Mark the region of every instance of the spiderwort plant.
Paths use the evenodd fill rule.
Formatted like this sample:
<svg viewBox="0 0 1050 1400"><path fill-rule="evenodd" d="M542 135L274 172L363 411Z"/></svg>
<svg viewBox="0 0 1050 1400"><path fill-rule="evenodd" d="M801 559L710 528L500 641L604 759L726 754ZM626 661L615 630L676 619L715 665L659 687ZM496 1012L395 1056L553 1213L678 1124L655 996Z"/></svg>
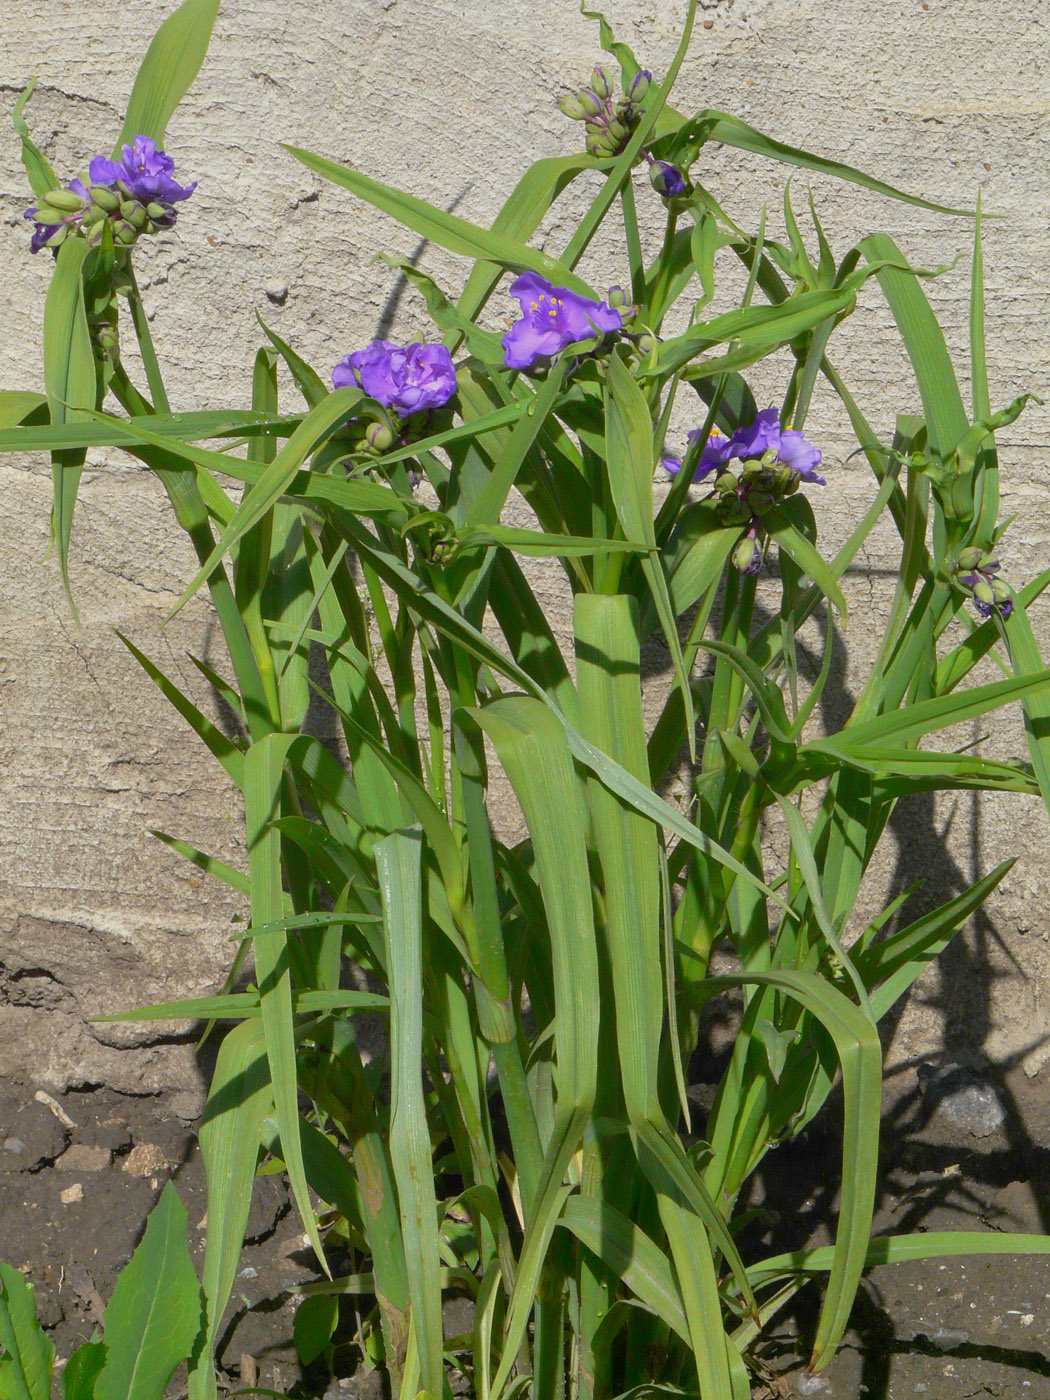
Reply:
<svg viewBox="0 0 1050 1400"><path fill-rule="evenodd" d="M937 907L896 923L892 907L867 924L854 911L864 875L899 804L915 795L958 788L1050 796L1049 677L1027 615L1050 581L1050 570L1015 591L1002 569L995 432L1023 410L1023 398L994 414L985 380L979 218L975 219L970 406L966 405L920 279L884 234L851 247L837 262L814 212L815 254L785 201L786 243L732 224L694 175L704 142L811 167L937 211L940 207L773 140L721 112L686 117L668 104L696 7L661 80L645 71L598 17L603 49L620 65L620 99L605 68L561 108L588 124L587 148L569 174L597 171L604 178L559 257L529 242L564 186L566 165L537 166L509 197L496 228L486 230L325 158L294 148L291 154L335 183L473 262L457 299L406 263L436 328L429 339L372 342L322 377L273 331L256 354L250 407L204 414L171 411L132 270L134 244L83 235L83 211L44 196L58 184L15 109L28 170L38 199L58 213L82 214L61 241L47 304L46 396L1 397L0 450L48 449L54 455L55 532L65 562L79 466L87 445L106 443L133 454L159 477L201 563L182 601L207 583L230 655L228 677L215 677L241 724L230 737L129 641L133 653L245 794L247 869L239 871L174 837L162 838L197 866L246 895L251 921L226 987L215 996L123 1012L125 1018L221 1018L235 1023L220 1045L201 1147L209 1177L205 1307L189 1383L194 1400L216 1394L215 1356L260 1159L284 1168L322 1271L330 1244L351 1248L359 1266L349 1277L320 1283L297 1330L307 1356L359 1344L389 1372L393 1394L450 1395L450 1356L480 1400L650 1392L745 1400L770 1319L816 1276L823 1286L810 1366L828 1363L846 1327L865 1266L922 1254L1050 1250L1050 1240L979 1232L872 1239L882 1067L877 1025L1006 874L1007 863ZM843 1149L833 1247L747 1230L740 1206L747 1179L820 1112L838 1075L844 1108ZM160 150L164 122L203 57L201 23L209 32L215 3L187 0L166 23L133 90L120 175L98 172L141 207L178 203ZM810 724L827 686L835 627L845 620L844 574L885 512L900 534L899 581L867 681L834 733ZM915 369L923 417L902 416L892 443L880 441L834 364L834 335L874 276ZM815 394L838 396L872 472L872 503L834 552L822 545L822 492L831 462L805 420ZM701 1116L686 1091L706 1006L731 988L743 999L729 1063ZM1014 703L1023 706L1031 761L998 762L939 743L943 730ZM566 643L546 617L528 560L554 560L573 595L572 637ZM605 300L576 270L613 212L626 229L627 267L608 251ZM345 765L305 728L312 651L327 664L318 699L343 729ZM646 249L633 191L650 170L667 209L663 243ZM389 1092L356 1038L364 1011L389 1017ZM759 409L746 375L777 350L792 362L775 407ZM680 460L666 449L675 401L695 395L703 414ZM643 706L642 648L664 645L672 683ZM471 1298L475 1323L468 1337L443 1338L442 1303L451 1291ZM527 834L507 841L497 819L498 768L514 790ZM484 310L505 277L522 314L501 337ZM145 385L126 370L115 331L126 297ZM784 877L762 838L771 815L791 843ZM739 308L706 317L715 279L737 290ZM538 529L504 523L513 491L531 506ZM316 1298L357 1299L354 1328L336 1332L337 1310ZM303 403L279 406L276 367L284 361ZM1007 678L977 686L972 669L990 652ZM807 622L823 629L825 653L805 666ZM204 436L246 442L245 456L203 446ZM652 475L661 459L674 479L659 503ZM256 980L234 992L236 974L250 951ZM682 801L662 796L686 764ZM668 309L682 312L676 334L663 334Z"/></svg>

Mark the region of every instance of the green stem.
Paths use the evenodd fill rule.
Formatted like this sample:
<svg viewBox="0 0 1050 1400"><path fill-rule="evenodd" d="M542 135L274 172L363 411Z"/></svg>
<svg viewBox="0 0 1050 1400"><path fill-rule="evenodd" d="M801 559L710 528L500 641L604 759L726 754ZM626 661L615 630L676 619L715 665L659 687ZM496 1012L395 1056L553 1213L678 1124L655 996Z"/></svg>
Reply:
<svg viewBox="0 0 1050 1400"><path fill-rule="evenodd" d="M676 211L668 208L663 241L657 265L657 271L650 300L649 313L651 327L654 333L659 333L665 309L664 303L667 297L671 278L671 258L678 217Z"/></svg>
<svg viewBox="0 0 1050 1400"><path fill-rule="evenodd" d="M170 409L144 306L129 255L126 264L126 271L130 285L128 297L132 320L156 412L168 414Z"/></svg>
<svg viewBox="0 0 1050 1400"><path fill-rule="evenodd" d="M631 300L636 305L640 305L644 299L645 289L644 261L641 245L634 191L633 178L629 175L622 187L620 194L631 279Z"/></svg>

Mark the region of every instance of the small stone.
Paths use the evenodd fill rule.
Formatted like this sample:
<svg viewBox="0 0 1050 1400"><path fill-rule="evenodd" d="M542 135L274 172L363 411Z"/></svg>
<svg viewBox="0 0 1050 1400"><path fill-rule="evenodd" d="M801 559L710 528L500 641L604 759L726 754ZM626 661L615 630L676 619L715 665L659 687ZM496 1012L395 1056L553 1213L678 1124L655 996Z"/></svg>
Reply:
<svg viewBox="0 0 1050 1400"><path fill-rule="evenodd" d="M799 1396L806 1396L818 1394L827 1389L827 1381L821 1376L804 1372L795 1379L796 1390Z"/></svg>
<svg viewBox="0 0 1050 1400"><path fill-rule="evenodd" d="M55 1170L78 1172L97 1172L105 1170L110 1165L111 1153L107 1148L87 1145L82 1143L74 1143L54 1162Z"/></svg>
<svg viewBox="0 0 1050 1400"><path fill-rule="evenodd" d="M67 1205L81 1201L84 1195L83 1186L78 1182L60 1191L59 1198L63 1205Z"/></svg>
<svg viewBox="0 0 1050 1400"><path fill-rule="evenodd" d="M258 1270L252 1266L248 1265L241 1269L238 1276L247 1279L253 1279L258 1277Z"/></svg>
<svg viewBox="0 0 1050 1400"><path fill-rule="evenodd" d="M289 292L289 285L284 282L273 280L264 284L264 292L270 302L276 305L285 305Z"/></svg>
<svg viewBox="0 0 1050 1400"><path fill-rule="evenodd" d="M3 1150L18 1155L22 1155L26 1153L27 1149L27 1144L17 1137L7 1137L3 1143Z"/></svg>
<svg viewBox="0 0 1050 1400"><path fill-rule="evenodd" d="M0 1153L0 1172L33 1171L58 1157L66 1146L67 1134L65 1128L49 1108L38 1102L29 1102L14 1115L5 1126L11 1130L5 1139L4 1146L6 1150ZM8 1142L21 1143L21 1149L7 1147Z"/></svg>
<svg viewBox="0 0 1050 1400"><path fill-rule="evenodd" d="M186 1091L181 1091L174 1094L169 1101L169 1107L172 1113L182 1121L191 1122L199 1118L204 1106L205 1098L204 1092Z"/></svg>
<svg viewBox="0 0 1050 1400"><path fill-rule="evenodd" d="M139 1177L148 1177L164 1169L169 1165L164 1150L154 1143L140 1143L135 1145L121 1163L121 1170L131 1175Z"/></svg>
<svg viewBox="0 0 1050 1400"><path fill-rule="evenodd" d="M955 1063L950 1063L938 1068L928 1064L919 1064L917 1072L923 1102L930 1116L979 1138L988 1137L997 1131L1005 1121L1006 1113L996 1086L974 1069Z"/></svg>
<svg viewBox="0 0 1050 1400"><path fill-rule="evenodd" d="M48 1109L66 1129L73 1129L77 1126L55 1098L43 1090L38 1090L34 1095L34 1100L48 1108Z"/></svg>
<svg viewBox="0 0 1050 1400"><path fill-rule="evenodd" d="M970 1339L969 1334L965 1331L938 1326L934 1328L927 1334L930 1345L941 1352L950 1352L968 1344Z"/></svg>

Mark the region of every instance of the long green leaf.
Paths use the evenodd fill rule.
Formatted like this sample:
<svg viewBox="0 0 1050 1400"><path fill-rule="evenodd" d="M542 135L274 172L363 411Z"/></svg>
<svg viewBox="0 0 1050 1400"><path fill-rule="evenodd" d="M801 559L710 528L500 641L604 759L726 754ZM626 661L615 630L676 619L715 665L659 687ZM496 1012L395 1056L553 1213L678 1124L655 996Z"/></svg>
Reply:
<svg viewBox="0 0 1050 1400"><path fill-rule="evenodd" d="M228 1032L221 1043L198 1135L208 1184L208 1222L202 1280L205 1303L205 1329L203 1343L189 1378L190 1400L212 1400L216 1393L213 1353L222 1318L234 1283L247 1224L263 1119L272 1107L273 1097L263 1029L259 1021L246 1021Z"/></svg>
<svg viewBox="0 0 1050 1400"><path fill-rule="evenodd" d="M381 183L333 161L291 145L284 145L286 149L310 169L372 204L421 236L456 254L518 271L532 270L553 283L594 300L593 290L563 263L506 235L488 231L443 211L412 195Z"/></svg>
<svg viewBox="0 0 1050 1400"><path fill-rule="evenodd" d="M60 247L44 307L44 378L52 424L64 424L84 418L83 409L93 410L96 403L96 373L84 299L83 268L89 249L82 239L70 238ZM83 448L52 452L53 497L52 536L57 549L64 588L72 603L68 572L69 540L78 487L85 456Z"/></svg>
<svg viewBox="0 0 1050 1400"><path fill-rule="evenodd" d="M12 125L21 142L21 156L31 188L36 196L44 196L59 185L59 181L47 159L31 139L23 112L32 96L37 80L32 77L14 104L12 115Z"/></svg>
<svg viewBox="0 0 1050 1400"><path fill-rule="evenodd" d="M799 1002L819 1020L834 1040L842 1072L844 1120L841 1200L829 1281L820 1316L810 1366L817 1371L829 1362L846 1327L865 1262L873 1210L878 1158L878 1127L881 1108L881 1048L875 1025L863 1012L823 978L803 972L780 970L736 974L710 979L709 987L755 984L777 988Z"/></svg>
<svg viewBox="0 0 1050 1400"><path fill-rule="evenodd" d="M434 1171L422 1081L423 1033L422 949L422 845L420 828L391 833L376 844L375 853L383 910L389 971L391 1015L391 1070L390 1155L397 1188L411 1303L411 1319L425 1389L435 1398L443 1392L443 1340Z"/></svg>
<svg viewBox="0 0 1050 1400"><path fill-rule="evenodd" d="M937 212L956 215L972 216L972 211L957 209L912 196L870 176L851 166L795 148L765 135L739 118L715 109L704 109L677 131L670 146L671 151L699 143L714 142L750 152L859 185L887 197Z"/></svg>
<svg viewBox="0 0 1050 1400"><path fill-rule="evenodd" d="M652 481L654 458L652 422L644 394L617 354L609 360L606 403L606 463L610 488L618 517L628 539L640 539L653 549L656 544L653 514ZM691 691L667 582L660 559L643 555L640 560L671 656L685 714L687 737L691 756L695 754L695 729Z"/></svg>
<svg viewBox="0 0 1050 1400"><path fill-rule="evenodd" d="M121 147L140 134L151 138L162 147L167 123L199 71L208 47L221 0L183 0L183 4L162 23L151 42L137 74L128 103L125 120L114 150L114 158L119 158Z"/></svg>
<svg viewBox="0 0 1050 1400"><path fill-rule="evenodd" d="M312 1247L325 1272L329 1273L305 1176L300 1142L291 981L287 933L279 929L255 938L255 963L262 1003L262 1021L284 1160L292 1191ZM285 915L282 881L281 840L276 822L281 810L284 764L290 745L300 736L271 733L252 745L245 757L244 790L253 925L277 924Z"/></svg>

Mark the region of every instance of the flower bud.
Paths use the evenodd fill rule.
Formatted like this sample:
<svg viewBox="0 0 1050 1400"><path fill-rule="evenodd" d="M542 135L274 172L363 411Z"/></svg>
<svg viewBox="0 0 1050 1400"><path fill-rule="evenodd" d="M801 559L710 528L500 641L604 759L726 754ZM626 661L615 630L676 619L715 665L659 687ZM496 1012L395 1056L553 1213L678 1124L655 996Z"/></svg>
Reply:
<svg viewBox="0 0 1050 1400"><path fill-rule="evenodd" d="M991 606L997 601L994 588L991 583L981 577L973 587L973 595L978 602Z"/></svg>
<svg viewBox="0 0 1050 1400"><path fill-rule="evenodd" d="M960 551L958 558L958 565L960 569L968 571L973 570L980 566L984 560L984 555L979 548L971 546Z"/></svg>
<svg viewBox="0 0 1050 1400"><path fill-rule="evenodd" d="M394 435L391 429L387 424L378 421L372 423L366 431L365 440L374 451L381 453L388 451L394 444Z"/></svg>
<svg viewBox="0 0 1050 1400"><path fill-rule="evenodd" d="M772 508L774 501L773 497L768 491L760 490L753 490L748 493L748 504L755 515L762 515Z"/></svg>
<svg viewBox="0 0 1050 1400"><path fill-rule="evenodd" d="M596 65L590 81L591 90L600 98L607 99L612 95L612 88L607 76L600 65Z"/></svg>
<svg viewBox="0 0 1050 1400"><path fill-rule="evenodd" d="M150 220L154 222L162 222L172 217L172 209L156 202L150 202L146 207L146 212Z"/></svg>
<svg viewBox="0 0 1050 1400"><path fill-rule="evenodd" d="M656 192L665 198L670 199L688 194L691 189L690 183L682 171L675 165L667 161L654 160L649 168L650 183Z"/></svg>
<svg viewBox="0 0 1050 1400"><path fill-rule="evenodd" d="M575 95L567 94L557 99L556 104L563 114L573 120L582 120L588 115L579 99Z"/></svg>
<svg viewBox="0 0 1050 1400"><path fill-rule="evenodd" d="M582 89L575 95L585 117L596 117L602 115L604 111L603 104L595 94L587 89Z"/></svg>
<svg viewBox="0 0 1050 1400"><path fill-rule="evenodd" d="M71 226L63 224L58 227L45 241L44 246L51 248L57 248L66 238L72 231Z"/></svg>
<svg viewBox="0 0 1050 1400"><path fill-rule="evenodd" d="M647 70L640 70L635 75L629 86L624 82L625 95L631 103L641 103L646 96L652 81L652 74Z"/></svg>
<svg viewBox="0 0 1050 1400"><path fill-rule="evenodd" d="M659 346L659 339L650 331L644 331L634 337L634 342L639 353L644 356L651 354ZM635 314L636 308L630 307L631 316ZM624 316L624 311L621 309L621 320Z"/></svg>
<svg viewBox="0 0 1050 1400"><path fill-rule="evenodd" d="M122 246L127 247L131 246L137 239L139 231L129 222L121 221L114 226L114 241Z"/></svg>
<svg viewBox="0 0 1050 1400"><path fill-rule="evenodd" d="M762 551L756 540L750 536L744 536L734 549L732 557L734 567L741 572L751 574L757 573L761 565Z"/></svg>
<svg viewBox="0 0 1050 1400"><path fill-rule="evenodd" d="M34 211L32 216L35 222L47 226L64 225L68 214L50 206L45 201Z"/></svg>
<svg viewBox="0 0 1050 1400"><path fill-rule="evenodd" d="M93 204L106 213L111 214L117 212L121 202L119 196L106 186L96 185L89 188Z"/></svg>
<svg viewBox="0 0 1050 1400"><path fill-rule="evenodd" d="M96 334L99 351L106 360L116 361L119 357L119 343L117 326L108 322L103 322L98 325Z"/></svg>
<svg viewBox="0 0 1050 1400"><path fill-rule="evenodd" d="M736 490L738 483L736 478L732 472L727 471L718 476L714 484L714 489L723 494Z"/></svg>
<svg viewBox="0 0 1050 1400"><path fill-rule="evenodd" d="M84 200L72 191L61 188L56 188L48 193L45 197L45 204L66 214L78 212L84 208Z"/></svg>
<svg viewBox="0 0 1050 1400"><path fill-rule="evenodd" d="M625 141L629 135L629 128L618 117L608 124L607 129L607 136L610 141L616 145L619 145Z"/></svg>
<svg viewBox="0 0 1050 1400"><path fill-rule="evenodd" d="M627 304L627 294L621 285L613 285L608 290L606 300L608 305L617 310Z"/></svg>

